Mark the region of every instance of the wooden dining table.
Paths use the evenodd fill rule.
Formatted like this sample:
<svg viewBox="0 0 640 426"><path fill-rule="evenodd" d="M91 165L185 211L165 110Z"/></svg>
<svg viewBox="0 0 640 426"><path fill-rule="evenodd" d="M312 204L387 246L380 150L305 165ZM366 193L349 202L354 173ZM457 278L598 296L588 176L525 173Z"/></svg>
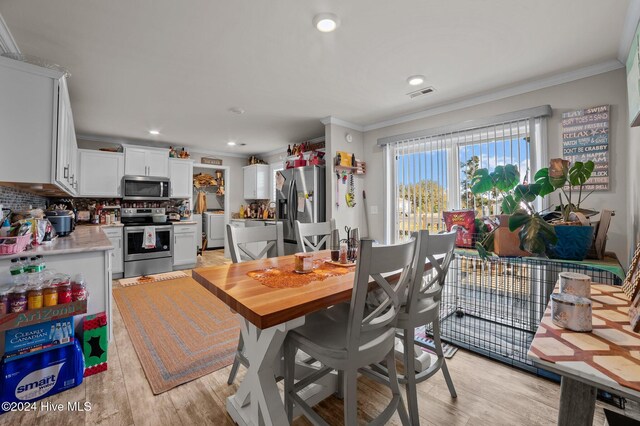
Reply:
<svg viewBox="0 0 640 426"><path fill-rule="evenodd" d="M282 377L282 346L288 331L304 324L306 315L350 300L354 281L355 267L351 267L343 275L333 276L320 281L313 281L303 286L288 288L272 288L249 276L250 272L271 268L282 271L294 271L294 256L283 256L214 267L193 269L193 278L230 307L238 315L249 367L236 393L227 399L226 408L233 420L240 425L277 425L288 424L282 399L277 386L276 377ZM337 375L326 375L324 380L308 388L303 396L308 404L312 406L338 391ZM300 361L296 366L296 376L308 374L320 368ZM313 254L316 264L330 257L330 251L321 251ZM431 268L426 264L425 269Z"/></svg>
<svg viewBox="0 0 640 426"><path fill-rule="evenodd" d="M294 268L294 256L283 256L208 268L193 269L193 278L230 307L239 317L249 367L236 393L227 399L227 411L238 425L287 425L287 418L275 377L282 376L281 353L282 346L288 331L304 324L306 315L329 307L336 304L350 300L354 279L354 267L350 267L347 273L320 281L315 281L303 286L288 288L272 288L249 276L250 272L271 268L291 272ZM326 380L310 391L305 399L313 405L337 391L337 376L329 375ZM314 253L314 261L330 257L328 250ZM311 365L299 363L296 369L314 369Z"/></svg>

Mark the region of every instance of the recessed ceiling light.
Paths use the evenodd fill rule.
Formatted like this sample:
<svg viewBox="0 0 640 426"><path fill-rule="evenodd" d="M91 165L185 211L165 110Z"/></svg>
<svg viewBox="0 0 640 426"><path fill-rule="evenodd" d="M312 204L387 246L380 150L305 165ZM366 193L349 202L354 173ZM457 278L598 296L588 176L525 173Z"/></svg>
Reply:
<svg viewBox="0 0 640 426"><path fill-rule="evenodd" d="M231 146L236 146L236 142L234 141L230 141L226 143L228 144L226 145Z"/></svg>
<svg viewBox="0 0 640 426"><path fill-rule="evenodd" d="M425 79L425 77L421 75L416 75L408 77L407 81L410 85L415 86L419 85L424 83Z"/></svg>
<svg viewBox="0 0 640 426"><path fill-rule="evenodd" d="M313 20L313 24L319 31L324 32L332 32L338 27L340 22L338 17L334 14L330 13L322 13L315 16Z"/></svg>
<svg viewBox="0 0 640 426"><path fill-rule="evenodd" d="M160 131L158 130L149 130L149 134L156 136L160 134Z"/></svg>
<svg viewBox="0 0 640 426"><path fill-rule="evenodd" d="M233 108L229 108L229 111L233 113L238 114L240 115L245 113L245 111L243 108L239 107L231 107Z"/></svg>

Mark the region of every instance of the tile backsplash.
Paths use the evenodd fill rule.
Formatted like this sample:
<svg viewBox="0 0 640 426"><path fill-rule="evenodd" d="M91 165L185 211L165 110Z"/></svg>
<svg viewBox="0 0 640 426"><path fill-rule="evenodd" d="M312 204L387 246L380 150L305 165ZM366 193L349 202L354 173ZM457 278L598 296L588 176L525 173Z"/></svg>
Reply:
<svg viewBox="0 0 640 426"><path fill-rule="evenodd" d="M34 208L45 208L47 204L48 199L45 197L37 195L10 187L0 186L0 204L2 204L4 209L19 210L26 210L31 206Z"/></svg>

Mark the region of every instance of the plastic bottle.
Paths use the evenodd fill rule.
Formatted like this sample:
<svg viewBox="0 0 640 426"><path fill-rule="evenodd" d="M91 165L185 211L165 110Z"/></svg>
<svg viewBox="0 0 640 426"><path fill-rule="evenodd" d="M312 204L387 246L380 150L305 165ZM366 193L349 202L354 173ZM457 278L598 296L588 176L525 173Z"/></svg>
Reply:
<svg viewBox="0 0 640 426"><path fill-rule="evenodd" d="M56 323L56 326L53 337L53 340L56 341L60 342L61 341L63 336L60 323Z"/></svg>
<svg viewBox="0 0 640 426"><path fill-rule="evenodd" d="M21 285L25 283L25 279L26 275L25 276L24 266L18 257L11 260L10 272L12 279L13 285Z"/></svg>
<svg viewBox="0 0 640 426"><path fill-rule="evenodd" d="M83 274L80 273L75 276L71 286L72 294L72 301L87 300L87 293L85 281Z"/></svg>
<svg viewBox="0 0 640 426"><path fill-rule="evenodd" d="M5 237L9 235L10 231L10 223L8 219L9 218L5 218L0 227L0 235L1 237ZM0 215L1 217L1 213Z"/></svg>

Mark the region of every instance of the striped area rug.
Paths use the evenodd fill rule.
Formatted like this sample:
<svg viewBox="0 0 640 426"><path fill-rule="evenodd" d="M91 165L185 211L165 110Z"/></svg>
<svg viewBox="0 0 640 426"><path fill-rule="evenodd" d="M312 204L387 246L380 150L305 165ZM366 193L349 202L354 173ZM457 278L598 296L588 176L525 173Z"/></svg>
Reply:
<svg viewBox="0 0 640 426"><path fill-rule="evenodd" d="M179 385L193 380L230 365L233 361L239 333L239 325L235 316L226 305L191 278L176 279L113 289L113 294L149 383L154 394L163 393Z"/></svg>

